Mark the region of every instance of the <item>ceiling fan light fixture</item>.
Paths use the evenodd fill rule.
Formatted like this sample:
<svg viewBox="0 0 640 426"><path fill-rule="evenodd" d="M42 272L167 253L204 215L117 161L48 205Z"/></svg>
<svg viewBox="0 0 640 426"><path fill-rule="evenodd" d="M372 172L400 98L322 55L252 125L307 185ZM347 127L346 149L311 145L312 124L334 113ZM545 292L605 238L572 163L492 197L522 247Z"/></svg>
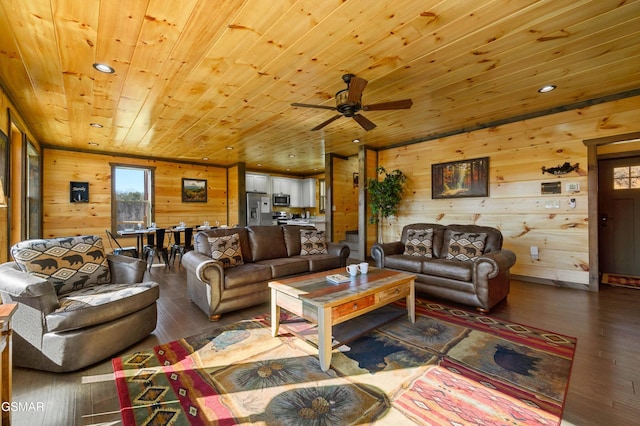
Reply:
<svg viewBox="0 0 640 426"><path fill-rule="evenodd" d="M344 89L337 92L335 96L336 104L336 109L346 117L351 117L362 108L360 102L354 103L349 103L348 99L349 93L349 89Z"/></svg>
<svg viewBox="0 0 640 426"><path fill-rule="evenodd" d="M94 63L92 66L98 71L104 73L111 74L115 73L115 69L108 65L103 63Z"/></svg>
<svg viewBox="0 0 640 426"><path fill-rule="evenodd" d="M555 85L547 85L543 86L539 89L538 90L539 93L547 93L552 91L556 89L558 87Z"/></svg>

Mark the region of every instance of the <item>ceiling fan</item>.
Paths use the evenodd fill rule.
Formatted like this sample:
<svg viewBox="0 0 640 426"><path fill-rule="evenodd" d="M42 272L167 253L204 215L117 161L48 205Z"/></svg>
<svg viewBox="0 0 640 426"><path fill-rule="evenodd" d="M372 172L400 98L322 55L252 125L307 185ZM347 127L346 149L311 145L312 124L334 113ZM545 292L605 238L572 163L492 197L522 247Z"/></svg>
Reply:
<svg viewBox="0 0 640 426"><path fill-rule="evenodd" d="M352 117L361 127L367 131L371 130L377 126L358 112L361 110L366 111L384 110L407 109L411 108L412 104L412 99L407 99L380 103L368 105L362 105L361 98L368 81L351 74L346 74L342 76L343 81L347 84L347 88L339 91L335 94L336 105L335 107L320 105L297 103L292 103L291 106L334 110L340 113L334 116L322 123L312 129L313 131L321 129L332 122L343 116L348 117Z"/></svg>

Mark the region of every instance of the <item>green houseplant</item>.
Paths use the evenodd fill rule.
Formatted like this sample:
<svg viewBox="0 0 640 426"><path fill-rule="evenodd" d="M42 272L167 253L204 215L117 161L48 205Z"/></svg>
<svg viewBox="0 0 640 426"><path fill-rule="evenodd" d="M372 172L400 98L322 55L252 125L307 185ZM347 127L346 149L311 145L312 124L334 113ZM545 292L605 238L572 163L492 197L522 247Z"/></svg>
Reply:
<svg viewBox="0 0 640 426"><path fill-rule="evenodd" d="M376 168L377 175L385 174L383 180L373 179L369 179L367 185L371 210L370 224L377 223L379 227L378 229L379 241L382 242L382 224L384 219L397 214L403 191L406 180L406 175L400 170L396 169L388 173L384 167L380 166Z"/></svg>

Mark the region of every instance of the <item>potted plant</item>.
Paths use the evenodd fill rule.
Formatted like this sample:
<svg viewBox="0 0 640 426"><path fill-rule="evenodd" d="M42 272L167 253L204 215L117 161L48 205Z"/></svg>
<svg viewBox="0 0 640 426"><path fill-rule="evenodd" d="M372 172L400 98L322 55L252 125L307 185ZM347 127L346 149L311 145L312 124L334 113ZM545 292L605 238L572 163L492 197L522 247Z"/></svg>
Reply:
<svg viewBox="0 0 640 426"><path fill-rule="evenodd" d="M385 174L383 180L373 179L369 179L367 186L371 211L370 223L378 223L378 239L382 243L382 224L384 219L396 215L401 200L405 181L406 183L406 175L400 170L396 169L388 173L384 167L380 166L376 168L377 175Z"/></svg>

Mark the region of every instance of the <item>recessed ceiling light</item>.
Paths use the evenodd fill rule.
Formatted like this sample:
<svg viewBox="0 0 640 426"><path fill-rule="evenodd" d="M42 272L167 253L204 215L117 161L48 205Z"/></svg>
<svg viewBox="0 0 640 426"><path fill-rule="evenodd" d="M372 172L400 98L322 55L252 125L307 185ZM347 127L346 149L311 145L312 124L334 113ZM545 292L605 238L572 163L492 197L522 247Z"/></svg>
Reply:
<svg viewBox="0 0 640 426"><path fill-rule="evenodd" d="M295 158L295 154L289 154L288 157L291 158Z"/></svg>
<svg viewBox="0 0 640 426"><path fill-rule="evenodd" d="M262 167L262 164L260 163L257 164L258 167Z"/></svg>
<svg viewBox="0 0 640 426"><path fill-rule="evenodd" d="M88 145L93 146L99 146L99 144L95 142L88 142Z"/></svg>
<svg viewBox="0 0 640 426"><path fill-rule="evenodd" d="M359 143L360 141L360 139L356 139L358 138L354 139L351 141L354 143Z"/></svg>
<svg viewBox="0 0 640 426"><path fill-rule="evenodd" d="M115 69L108 65L101 63L94 63L93 66L95 69L103 73L107 73L110 74L115 73Z"/></svg>
<svg viewBox="0 0 640 426"><path fill-rule="evenodd" d="M540 93L547 93L553 91L558 86L554 85L546 85L537 90Z"/></svg>
<svg viewBox="0 0 640 426"><path fill-rule="evenodd" d="M232 150L235 149L231 146L226 146L225 149L228 150Z"/></svg>
<svg viewBox="0 0 640 426"><path fill-rule="evenodd" d="M207 157L202 157L202 160L207 161L210 159Z"/></svg>
<svg viewBox="0 0 640 426"><path fill-rule="evenodd" d="M90 123L90 126L96 128L103 128L103 125L102 125L98 123Z"/></svg>

